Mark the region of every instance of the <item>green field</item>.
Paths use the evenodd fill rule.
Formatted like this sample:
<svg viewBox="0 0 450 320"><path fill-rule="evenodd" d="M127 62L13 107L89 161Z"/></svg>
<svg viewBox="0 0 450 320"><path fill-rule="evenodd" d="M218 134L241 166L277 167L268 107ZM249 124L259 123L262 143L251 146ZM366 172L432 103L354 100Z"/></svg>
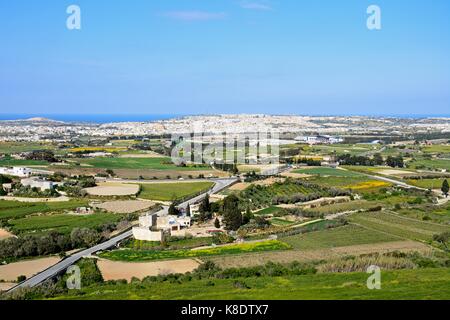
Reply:
<svg viewBox="0 0 450 320"><path fill-rule="evenodd" d="M409 179L408 178L407 183L418 187L429 189L441 189L443 182L447 179L441 178L443 179ZM450 178L447 178L448 181L450 181Z"/></svg>
<svg viewBox="0 0 450 320"><path fill-rule="evenodd" d="M86 216L79 216L64 214L41 216L34 216L11 221L9 224L11 227L11 231L15 234L31 233L38 232L38 233L50 231L56 231L60 233L70 233L75 228L88 228L93 229L108 223L120 221L121 217L120 215L105 213L98 213Z"/></svg>
<svg viewBox="0 0 450 320"><path fill-rule="evenodd" d="M287 243L292 246L296 250L306 250L339 247L356 245L377 243L399 241L401 238L384 234L353 225L349 225L342 227L332 229L308 233L304 234L281 238L282 241Z"/></svg>
<svg viewBox="0 0 450 320"><path fill-rule="evenodd" d="M273 215L280 212L284 212L285 210L281 208L273 206L266 208L258 211L253 214L262 216L266 215Z"/></svg>
<svg viewBox="0 0 450 320"><path fill-rule="evenodd" d="M27 152L38 150L53 150L55 147L52 145L43 143L43 144L27 142L0 142L0 153L3 154L9 154Z"/></svg>
<svg viewBox="0 0 450 320"><path fill-rule="evenodd" d="M239 300L369 300L417 300L440 299L447 300L450 296L450 270L446 268L437 268L435 269L426 269L387 271L382 271L382 290L368 290L367 285L368 274L364 273L351 273L323 274L296 276L247 278L238 280L245 283L247 288L240 288L236 286L236 279L210 279L186 281L181 283L159 282L147 282L132 284L105 284L83 287L80 292L73 292L66 296L61 296L56 299L93 300L228 300L234 299Z"/></svg>
<svg viewBox="0 0 450 320"><path fill-rule="evenodd" d="M424 160L417 160L410 163L408 163L408 166L412 168L419 169L441 170L445 170L450 171L450 160L438 159L428 160L422 159Z"/></svg>
<svg viewBox="0 0 450 320"><path fill-rule="evenodd" d="M422 148L422 151L426 153L450 153L450 145L433 145L431 146L427 146Z"/></svg>
<svg viewBox="0 0 450 320"><path fill-rule="evenodd" d="M169 201L182 199L190 196L205 192L211 188L215 184L211 182L180 182L178 183L165 183L145 184L141 184L141 193L139 194L139 198L151 200L164 201Z"/></svg>
<svg viewBox="0 0 450 320"><path fill-rule="evenodd" d="M430 241L433 237L433 235L445 232L450 230L450 226L435 224L413 219L391 213L381 212L376 212L372 213L359 213L350 216L349 220L372 230L378 230L385 233L414 240L425 241Z"/></svg>
<svg viewBox="0 0 450 320"><path fill-rule="evenodd" d="M321 168L310 168L300 169L293 171L294 173L303 174L314 175L325 176L346 177L357 177L361 176L360 174L350 171L343 170L330 168L323 167Z"/></svg>
<svg viewBox="0 0 450 320"><path fill-rule="evenodd" d="M87 205L87 201L82 200L76 201L62 202L28 203L9 201L0 200L0 220L18 219L26 216L35 214L40 213L61 212L65 210L72 210Z"/></svg>
<svg viewBox="0 0 450 320"><path fill-rule="evenodd" d="M204 170L210 167L179 167L172 163L170 158L94 158L92 159L82 159L76 160L82 163L96 168L115 169L130 169L163 170L176 170L187 171Z"/></svg>
<svg viewBox="0 0 450 320"><path fill-rule="evenodd" d="M26 160L20 160L10 159L12 160L6 159L0 159L0 166L6 167L19 166L48 166L49 164L50 163L46 161Z"/></svg>
<svg viewBox="0 0 450 320"><path fill-rule="evenodd" d="M269 221L275 226L290 226L295 224L297 222L294 222L279 218L273 218Z"/></svg>
<svg viewBox="0 0 450 320"><path fill-rule="evenodd" d="M100 257L103 258L115 261L120 261L137 262L146 261L165 260L213 256L250 253L267 251L284 250L290 249L290 246L280 241L273 240L263 242L249 243L232 245L221 247L197 250L167 250L163 251L159 250L132 250L128 249L111 251L100 254Z"/></svg>

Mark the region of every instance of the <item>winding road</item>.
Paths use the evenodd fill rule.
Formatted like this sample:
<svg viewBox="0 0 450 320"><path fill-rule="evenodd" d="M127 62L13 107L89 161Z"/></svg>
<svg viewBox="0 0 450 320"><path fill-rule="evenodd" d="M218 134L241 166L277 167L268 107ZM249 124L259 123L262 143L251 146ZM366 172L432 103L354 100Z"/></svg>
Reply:
<svg viewBox="0 0 450 320"><path fill-rule="evenodd" d="M129 230L110 239L109 240L85 250L80 251L68 257L47 269L41 272L10 289L8 292L11 292L19 288L30 287L34 287L53 277L64 272L68 268L82 258L90 256L97 252L106 250L116 246L120 242L132 236L132 230ZM208 194L215 194L227 188L237 182L238 178L231 178L227 179L206 179L201 181L212 181L216 184L206 193L202 194L180 204L178 208L185 208L200 201ZM162 215L167 214L167 208L164 208L158 213ZM127 180L126 182L132 182ZM144 180L139 182L145 182ZM189 180L185 182L191 181Z"/></svg>

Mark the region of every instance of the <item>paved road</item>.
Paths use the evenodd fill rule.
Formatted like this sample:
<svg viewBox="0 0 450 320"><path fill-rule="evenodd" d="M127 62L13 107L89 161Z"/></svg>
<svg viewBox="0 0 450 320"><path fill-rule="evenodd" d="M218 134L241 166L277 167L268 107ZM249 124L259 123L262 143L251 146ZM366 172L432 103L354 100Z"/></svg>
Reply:
<svg viewBox="0 0 450 320"><path fill-rule="evenodd" d="M11 292L19 288L37 286L46 280L54 277L63 272L72 265L84 257L89 256L97 252L109 249L115 246L120 242L132 236L132 229L126 232L116 236L105 242L74 254L70 256L49 268L10 289L8 292ZM207 194L214 194L219 192L237 182L238 178L231 178L229 179L220 179L210 180L215 182L214 187ZM203 199L207 195L205 193L183 203L178 207L185 208L190 204L194 204ZM165 214L168 208L164 208L159 214Z"/></svg>

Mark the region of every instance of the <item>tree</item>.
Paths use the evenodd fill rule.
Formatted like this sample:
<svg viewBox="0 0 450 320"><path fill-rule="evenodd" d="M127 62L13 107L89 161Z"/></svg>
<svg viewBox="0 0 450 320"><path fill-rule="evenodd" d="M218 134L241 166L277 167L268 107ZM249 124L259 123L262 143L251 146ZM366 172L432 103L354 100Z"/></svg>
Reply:
<svg viewBox="0 0 450 320"><path fill-rule="evenodd" d="M374 164L380 166L384 164L384 161L382 155L379 153L375 153L377 154L374 154L373 158Z"/></svg>
<svg viewBox="0 0 450 320"><path fill-rule="evenodd" d="M206 213L210 213L211 211L211 207L209 195L210 194L206 194L206 195L199 207L199 212L204 214Z"/></svg>
<svg viewBox="0 0 450 320"><path fill-rule="evenodd" d="M218 218L217 219L216 217L215 222L214 224L215 228L220 229L221 225L220 226L220 222Z"/></svg>
<svg viewBox="0 0 450 320"><path fill-rule="evenodd" d="M108 169L105 171L109 176L114 177L116 175L114 171L112 169Z"/></svg>
<svg viewBox="0 0 450 320"><path fill-rule="evenodd" d="M173 202L170 206L168 211L169 215L179 216L177 215L179 215L179 211L176 207L174 203Z"/></svg>
<svg viewBox="0 0 450 320"><path fill-rule="evenodd" d="M0 196L6 196L7 194L7 193L0 184Z"/></svg>
<svg viewBox="0 0 450 320"><path fill-rule="evenodd" d="M441 189L443 193L447 198L449 194L449 184L446 178L443 183Z"/></svg>
<svg viewBox="0 0 450 320"><path fill-rule="evenodd" d="M189 203L186 209L186 216L189 217L191 216L191 208Z"/></svg>
<svg viewBox="0 0 450 320"><path fill-rule="evenodd" d="M433 236L433 240L438 242L444 245L447 251L449 250L447 245L447 241L448 243L450 239L450 232L445 232L441 234L437 234Z"/></svg>
<svg viewBox="0 0 450 320"><path fill-rule="evenodd" d="M0 175L0 186L1 184L12 183L12 179L6 176L2 175Z"/></svg>
<svg viewBox="0 0 450 320"><path fill-rule="evenodd" d="M254 215L251 211L249 207L248 206L245 215L244 213L243 219L243 223L244 225L249 223L253 218L254 220Z"/></svg>
<svg viewBox="0 0 450 320"><path fill-rule="evenodd" d="M229 231L235 231L239 229L242 224L243 219L242 214L239 208L239 200L237 196L232 195L224 199L224 210L223 217L224 217L223 221L225 225L225 229Z"/></svg>

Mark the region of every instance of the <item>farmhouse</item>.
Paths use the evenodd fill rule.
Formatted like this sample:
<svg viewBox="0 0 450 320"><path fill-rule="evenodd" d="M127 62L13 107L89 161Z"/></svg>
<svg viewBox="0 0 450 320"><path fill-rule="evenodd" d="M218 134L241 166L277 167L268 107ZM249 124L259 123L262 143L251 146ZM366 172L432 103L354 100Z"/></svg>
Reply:
<svg viewBox="0 0 450 320"><path fill-rule="evenodd" d="M28 186L32 188L37 188L41 190L41 191L50 190L56 187L57 183L43 179L39 178L27 178L21 180L21 184L24 186Z"/></svg>
<svg viewBox="0 0 450 320"><path fill-rule="evenodd" d="M166 216L160 217L155 213L153 214L148 214L145 216L139 218L139 227L133 227L133 234L134 238L138 240L149 241L162 241L165 234L172 236L178 237L182 237L186 236L186 230L191 227L191 217L184 217Z"/></svg>
<svg viewBox="0 0 450 320"><path fill-rule="evenodd" d="M0 174L8 175L12 176L21 177L29 177L32 173L31 169L23 167L0 167Z"/></svg>

